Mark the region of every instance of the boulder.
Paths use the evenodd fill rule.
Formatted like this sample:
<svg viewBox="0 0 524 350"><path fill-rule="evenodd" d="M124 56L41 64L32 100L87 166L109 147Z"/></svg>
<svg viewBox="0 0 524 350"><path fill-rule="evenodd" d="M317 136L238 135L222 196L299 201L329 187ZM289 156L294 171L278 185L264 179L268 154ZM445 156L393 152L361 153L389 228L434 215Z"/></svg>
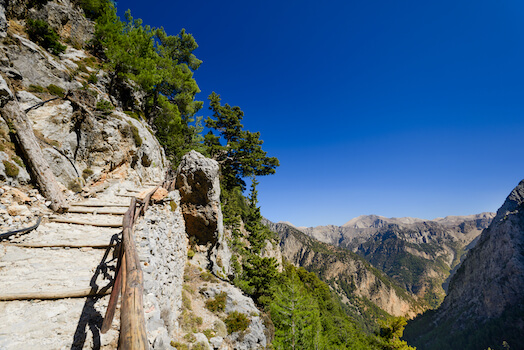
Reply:
<svg viewBox="0 0 524 350"><path fill-rule="evenodd" d="M219 178L220 168L216 161L205 157L196 151L191 151L183 157L177 171L175 187L180 191L182 212L186 223L186 231L189 237L193 237L199 245L210 246L209 256L210 262L210 268L216 276L224 278L229 274L231 254L224 235L220 198L220 187Z"/></svg>

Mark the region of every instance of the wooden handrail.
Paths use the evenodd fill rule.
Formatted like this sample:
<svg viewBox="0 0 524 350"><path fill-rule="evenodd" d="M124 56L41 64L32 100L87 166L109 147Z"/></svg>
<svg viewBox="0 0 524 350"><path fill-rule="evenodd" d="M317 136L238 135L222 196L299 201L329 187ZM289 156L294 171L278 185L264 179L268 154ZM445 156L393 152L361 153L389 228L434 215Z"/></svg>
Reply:
<svg viewBox="0 0 524 350"><path fill-rule="evenodd" d="M123 224L122 241L114 284L104 319L101 329L101 333L105 333L110 329L120 293L122 294L121 310L120 315L120 334L119 349L124 350L144 350L149 349L145 324L145 320L143 302L143 275L133 235L133 230L134 224L139 215L143 215L147 209L152 196L160 186L156 186L153 190L149 192L143 201L138 202L138 207L136 198L132 198L130 205L123 218ZM172 187L172 183L165 181L162 187L167 188Z"/></svg>

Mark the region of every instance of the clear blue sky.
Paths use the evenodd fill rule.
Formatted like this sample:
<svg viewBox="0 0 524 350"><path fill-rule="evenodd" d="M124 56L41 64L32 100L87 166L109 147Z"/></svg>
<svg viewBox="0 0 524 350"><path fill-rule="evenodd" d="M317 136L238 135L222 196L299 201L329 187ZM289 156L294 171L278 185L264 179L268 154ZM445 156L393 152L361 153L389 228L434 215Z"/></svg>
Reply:
<svg viewBox="0 0 524 350"><path fill-rule="evenodd" d="M259 197L263 215L273 221L289 221L298 226L341 225L357 215L375 214L391 217L411 216L428 219L449 215L464 215L497 210L511 190L524 176L524 6L522 0L428 1L303 1L119 1L119 14L130 8L133 16L154 27L164 26L168 34L176 35L182 27L192 33L200 47L194 53L204 62L194 76L202 91L198 98L204 101L213 90L221 95L223 102L240 106L245 113L244 126L251 131L260 131L268 155L278 157L281 164L275 175L260 178ZM198 115L210 115L207 106Z"/></svg>

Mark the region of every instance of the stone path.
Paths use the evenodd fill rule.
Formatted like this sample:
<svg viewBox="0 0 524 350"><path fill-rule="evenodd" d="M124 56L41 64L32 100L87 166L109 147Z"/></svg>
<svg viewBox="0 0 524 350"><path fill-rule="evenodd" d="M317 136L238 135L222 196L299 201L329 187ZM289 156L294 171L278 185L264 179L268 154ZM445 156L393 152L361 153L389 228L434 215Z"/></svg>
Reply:
<svg viewBox="0 0 524 350"><path fill-rule="evenodd" d="M122 186L132 188L117 183L93 199L72 205L70 213L45 217L38 229L14 239L0 243L0 350L52 349L117 349L119 322L118 308L111 328L105 335L99 332L108 302L117 262L115 248L121 237L122 216L131 199L124 194L136 195L135 191L127 192L122 190ZM88 293L97 295L88 297L63 298L75 294ZM66 223L71 222L83 222L84 224Z"/></svg>

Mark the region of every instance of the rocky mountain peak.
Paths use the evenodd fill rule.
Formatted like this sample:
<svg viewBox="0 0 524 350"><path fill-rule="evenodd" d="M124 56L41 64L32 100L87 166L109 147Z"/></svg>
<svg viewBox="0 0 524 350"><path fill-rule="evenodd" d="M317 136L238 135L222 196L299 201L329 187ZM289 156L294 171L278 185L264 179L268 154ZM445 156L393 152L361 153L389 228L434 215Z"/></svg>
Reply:
<svg viewBox="0 0 524 350"><path fill-rule="evenodd" d="M439 349L444 347L452 349L475 349L499 346L506 340L512 349L522 345L518 335L524 333L524 326L521 321L524 310L524 180L519 185L511 192L487 229L483 231L475 247L470 250L461 266L451 280L447 295L439 309L433 314L426 315L413 323L407 333L417 346L426 349Z"/></svg>

